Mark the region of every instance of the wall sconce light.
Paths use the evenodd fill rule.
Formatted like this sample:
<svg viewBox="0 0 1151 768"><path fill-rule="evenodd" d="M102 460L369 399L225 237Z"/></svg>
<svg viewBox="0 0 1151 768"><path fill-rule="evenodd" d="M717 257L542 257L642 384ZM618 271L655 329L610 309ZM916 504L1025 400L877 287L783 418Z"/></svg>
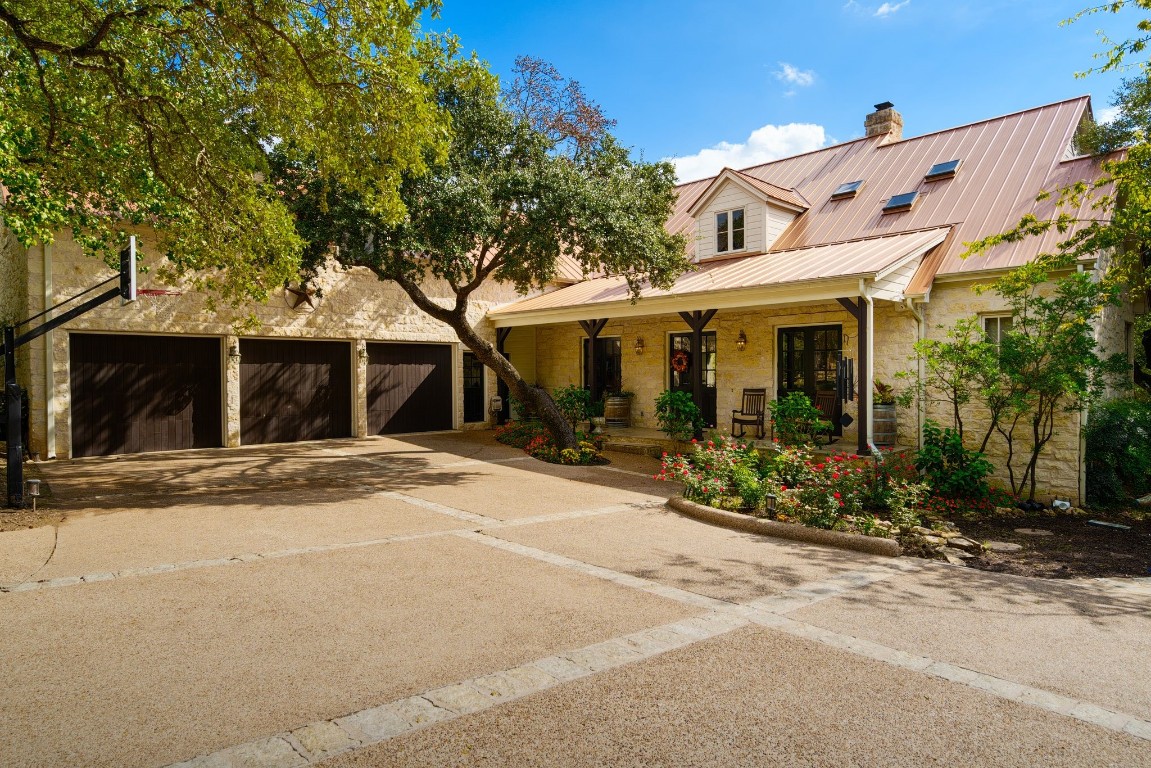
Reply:
<svg viewBox="0 0 1151 768"><path fill-rule="evenodd" d="M742 352L745 348L748 340L745 332L741 329L736 340L736 345L738 350Z"/></svg>
<svg viewBox="0 0 1151 768"><path fill-rule="evenodd" d="M231 358L237 358L241 357L240 349L238 342L233 342L228 349L228 356Z"/></svg>
<svg viewBox="0 0 1151 768"><path fill-rule="evenodd" d="M637 337L634 348L636 355L642 355L645 347L644 341L642 337Z"/></svg>

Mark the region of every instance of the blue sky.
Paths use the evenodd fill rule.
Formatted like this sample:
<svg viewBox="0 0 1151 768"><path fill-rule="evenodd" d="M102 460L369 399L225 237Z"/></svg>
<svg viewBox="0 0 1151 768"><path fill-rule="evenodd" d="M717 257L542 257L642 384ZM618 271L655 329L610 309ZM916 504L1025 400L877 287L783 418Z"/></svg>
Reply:
<svg viewBox="0 0 1151 768"><path fill-rule="evenodd" d="M1120 75L1073 76L1095 64L1091 54L1104 49L1095 31L1101 29L1120 41L1134 35L1137 14L1099 14L1061 28L1060 22L1093 2L1089 0L987 0L979 2L936 0L822 0L730 3L683 0L570 0L565 3L521 0L445 0L440 20L428 24L429 29L450 29L500 76L507 76L517 55L526 54L552 62L564 76L580 81L587 93L618 121L616 135L644 159L674 159L682 182L708 175L724 165L742 167L861 136L864 116L879 102L892 101L905 119L904 136L918 135L1090 92L1097 116L1109 104Z"/></svg>

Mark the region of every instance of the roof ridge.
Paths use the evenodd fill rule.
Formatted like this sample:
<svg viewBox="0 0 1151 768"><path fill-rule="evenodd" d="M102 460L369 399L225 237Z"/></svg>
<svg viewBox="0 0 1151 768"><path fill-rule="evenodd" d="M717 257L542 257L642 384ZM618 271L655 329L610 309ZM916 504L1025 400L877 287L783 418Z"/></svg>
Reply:
<svg viewBox="0 0 1151 768"><path fill-rule="evenodd" d="M898 141L881 144L876 148L899 146L925 138L964 129L1021 115L1083 100L1089 105L1091 100L1090 93L1081 95L974 121L902 139ZM795 154L756 164L739 169L729 169L744 175L752 175L747 172L801 157L844 147L851 144L872 139L882 139L878 136L864 136L858 138ZM710 182L723 172L726 168L711 176L678 184L677 188L701 182Z"/></svg>

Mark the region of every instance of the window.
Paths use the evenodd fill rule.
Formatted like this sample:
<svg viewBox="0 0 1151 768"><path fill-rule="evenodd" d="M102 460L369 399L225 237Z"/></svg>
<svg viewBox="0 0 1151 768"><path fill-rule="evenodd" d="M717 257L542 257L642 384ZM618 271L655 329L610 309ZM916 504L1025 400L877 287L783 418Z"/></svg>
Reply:
<svg viewBox="0 0 1151 768"><path fill-rule="evenodd" d="M842 184L832 193L831 200L840 200L855 197L863 184L863 179Z"/></svg>
<svg viewBox="0 0 1151 768"><path fill-rule="evenodd" d="M1000 316L984 316L983 321L987 341L998 347L1000 346L1003 336L1013 328L1013 320L1011 316L1007 315Z"/></svg>
<svg viewBox="0 0 1151 768"><path fill-rule="evenodd" d="M918 196L918 191L915 191L892 196L883 208L883 212L887 213L907 211L911 209Z"/></svg>
<svg viewBox="0 0 1151 768"><path fill-rule="evenodd" d="M744 208L716 213L716 253L743 250L745 246L744 226L745 216Z"/></svg>
<svg viewBox="0 0 1151 768"><path fill-rule="evenodd" d="M925 177L925 181L936 181L951 178L955 176L962 161L957 159L935 164L930 168Z"/></svg>

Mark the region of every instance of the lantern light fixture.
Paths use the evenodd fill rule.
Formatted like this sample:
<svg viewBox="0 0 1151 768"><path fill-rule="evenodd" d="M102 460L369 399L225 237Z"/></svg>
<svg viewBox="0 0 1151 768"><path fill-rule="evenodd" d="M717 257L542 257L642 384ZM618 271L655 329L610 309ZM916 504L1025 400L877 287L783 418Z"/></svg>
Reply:
<svg viewBox="0 0 1151 768"><path fill-rule="evenodd" d="M635 343L634 348L636 355L642 355L645 347L644 341L642 337L637 337Z"/></svg>
<svg viewBox="0 0 1151 768"><path fill-rule="evenodd" d="M745 348L747 344L748 340L745 332L741 329L736 340L736 345L738 350L742 352Z"/></svg>

